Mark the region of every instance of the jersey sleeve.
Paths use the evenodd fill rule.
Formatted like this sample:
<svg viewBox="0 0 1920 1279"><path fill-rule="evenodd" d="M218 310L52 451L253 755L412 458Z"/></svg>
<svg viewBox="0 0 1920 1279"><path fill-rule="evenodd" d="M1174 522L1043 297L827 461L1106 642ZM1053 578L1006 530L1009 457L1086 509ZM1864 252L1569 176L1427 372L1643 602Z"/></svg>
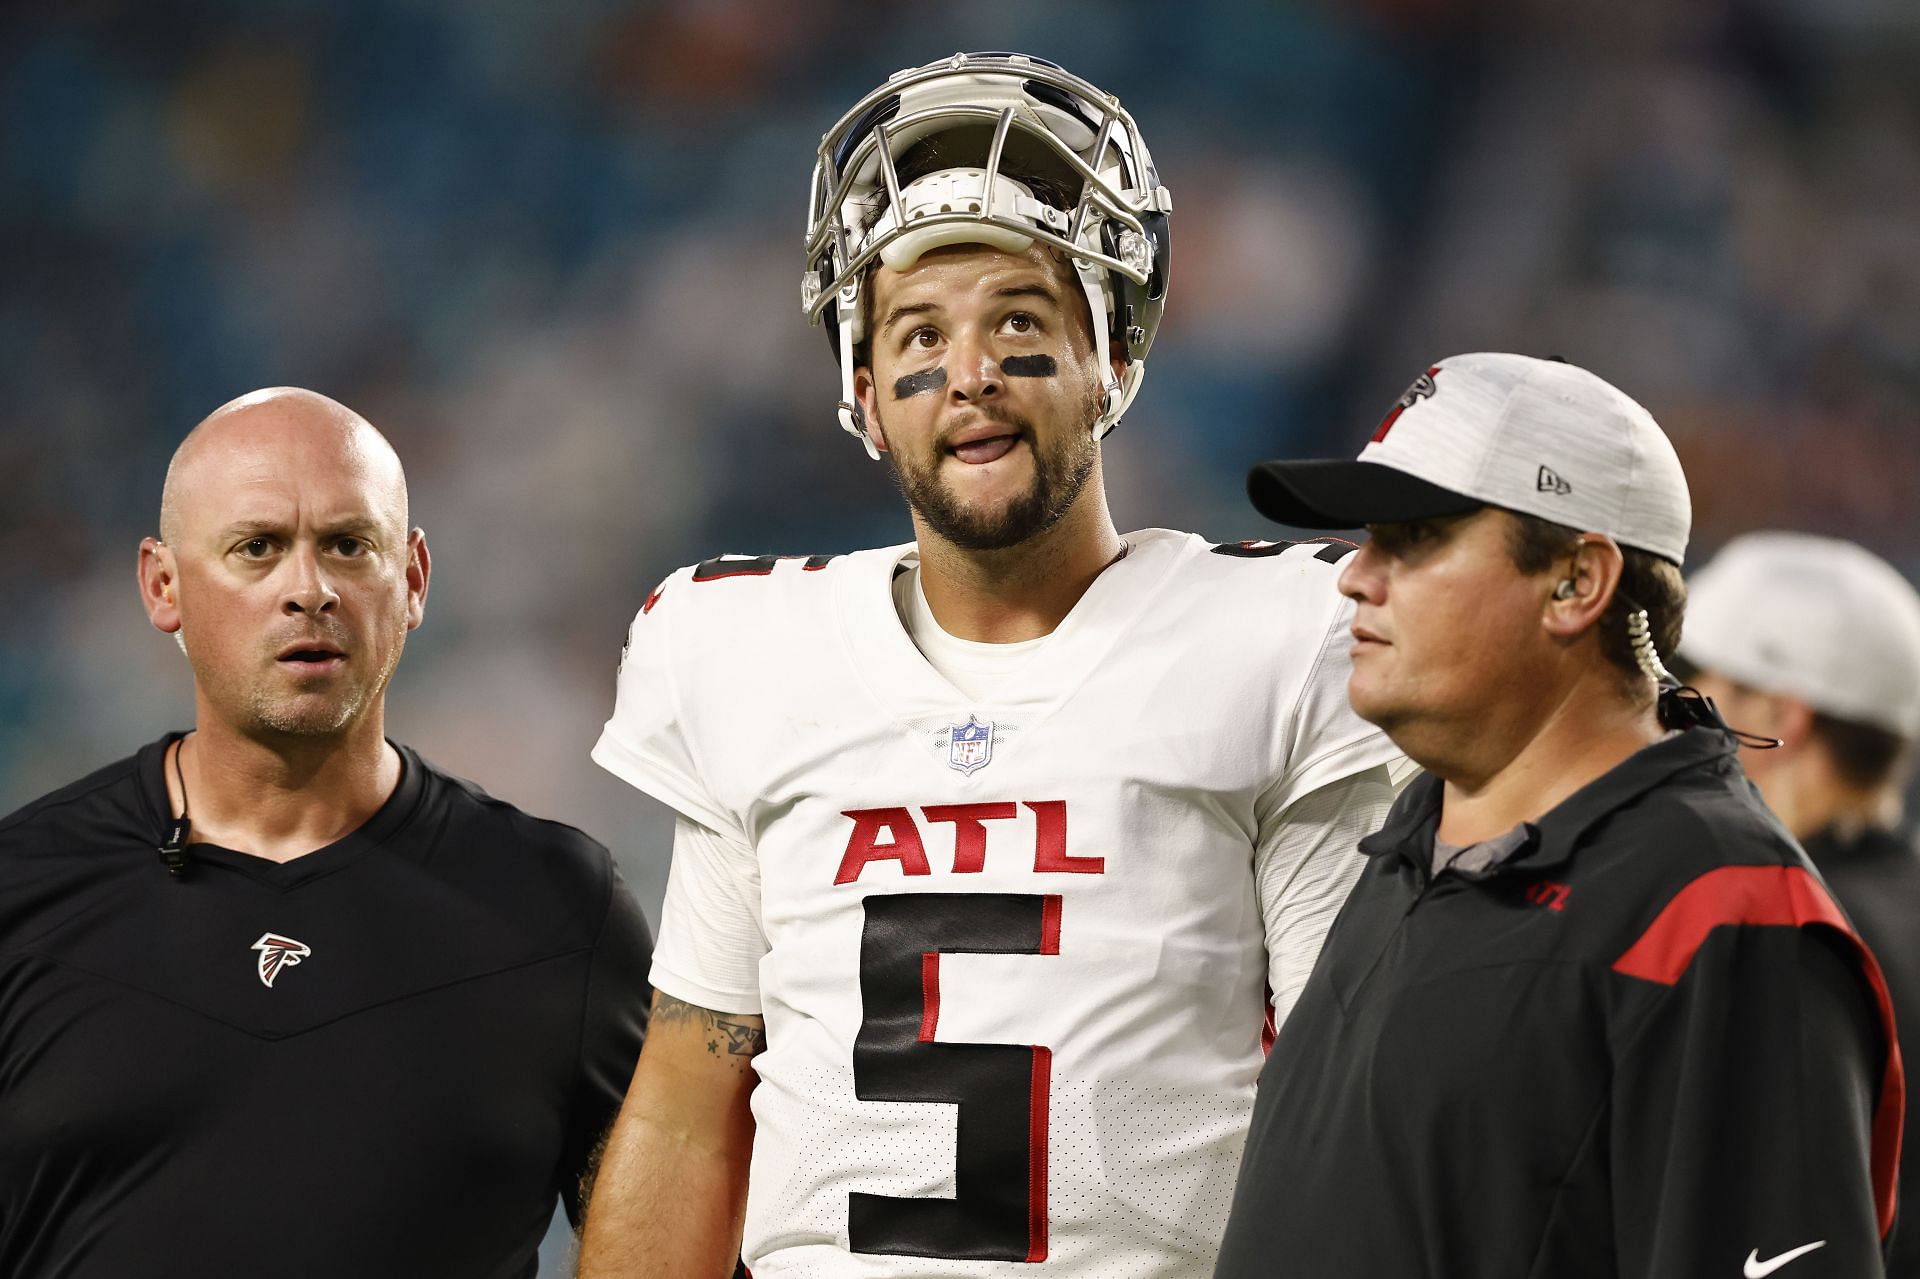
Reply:
<svg viewBox="0 0 1920 1279"><path fill-rule="evenodd" d="M719 1012L760 1014L759 964L768 949L761 912L761 889L757 859L751 846L683 818L677 822L671 867L662 910L661 932L652 967L652 983L660 991L682 1001Z"/></svg>
<svg viewBox="0 0 1920 1279"><path fill-rule="evenodd" d="M1328 582L1327 590L1334 600L1330 618L1310 658L1310 666L1283 730L1284 764L1258 801L1262 828L1270 818L1328 782L1403 758L1383 732L1359 717L1350 706L1347 693L1352 638L1349 632L1354 606ZM1298 660L1301 654L1281 656Z"/></svg>
<svg viewBox="0 0 1920 1279"><path fill-rule="evenodd" d="M1264 925L1274 1027L1282 1026L1305 984L1329 930L1367 858L1358 848L1359 839L1381 827L1400 786L1387 765L1377 765L1314 790L1261 828L1255 852L1256 889Z"/></svg>
<svg viewBox="0 0 1920 1279"><path fill-rule="evenodd" d="M1610 1139L1619 1273L1656 1279L1767 1273L1786 1265L1782 1279L1857 1279L1884 1274L1872 1153L1887 1048L1858 959L1841 933L1825 927L1716 927L1623 1053L1615 1080Z"/></svg>
<svg viewBox="0 0 1920 1279"><path fill-rule="evenodd" d="M702 777L686 715L681 681L699 674L698 652L681 652L675 628L687 601L671 598L671 594L685 595L684 569L660 585L633 620L618 672L615 709L590 755L594 761L618 777L702 825L745 841L740 823L712 794Z"/></svg>
<svg viewBox="0 0 1920 1279"><path fill-rule="evenodd" d="M621 1105L645 1035L651 1000L646 974L652 955L652 936L645 917L609 859L610 890L607 911L593 949L582 1012L576 1076L560 1169L562 1201L570 1221L578 1227L584 1207L584 1178Z"/></svg>

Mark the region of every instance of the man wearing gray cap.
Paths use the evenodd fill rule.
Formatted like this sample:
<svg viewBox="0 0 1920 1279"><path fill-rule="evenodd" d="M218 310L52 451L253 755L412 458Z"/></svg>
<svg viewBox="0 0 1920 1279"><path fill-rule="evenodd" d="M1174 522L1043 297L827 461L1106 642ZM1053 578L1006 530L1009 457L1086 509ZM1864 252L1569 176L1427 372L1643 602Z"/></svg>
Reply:
<svg viewBox="0 0 1920 1279"><path fill-rule="evenodd" d="M1778 740L1778 749L1743 751L1743 764L1771 808L1805 848L1883 966L1889 982L1908 1063L1920 1050L1920 859L1910 832L1902 832L1902 792L1911 775L1915 742L1920 739L1920 596L1895 568L1853 543L1803 533L1762 531L1731 541L1690 583L1689 619L1679 656L1693 671L1691 682L1715 701L1734 724ZM1896 1234L1888 1274L1920 1277L1920 1228L1909 1216ZM1914 1188L1916 1163L1910 1119L1903 1140L1902 1198Z"/></svg>
<svg viewBox="0 0 1920 1279"><path fill-rule="evenodd" d="M1736 740L1707 702L1678 692L1659 655L1674 646L1686 597L1678 571L1691 523L1686 481L1670 443L1641 406L1591 373L1560 362L1478 353L1428 368L1389 414L1358 461L1265 463L1249 488L1263 514L1296 527L1369 527L1372 540L1345 563L1339 586L1356 604L1349 700L1424 769L1361 848L1370 857L1264 1069L1217 1275L1341 1279L1423 1276L1850 1279L1883 1274L1904 1086L1880 970L1800 850L1761 805L1739 769Z"/></svg>

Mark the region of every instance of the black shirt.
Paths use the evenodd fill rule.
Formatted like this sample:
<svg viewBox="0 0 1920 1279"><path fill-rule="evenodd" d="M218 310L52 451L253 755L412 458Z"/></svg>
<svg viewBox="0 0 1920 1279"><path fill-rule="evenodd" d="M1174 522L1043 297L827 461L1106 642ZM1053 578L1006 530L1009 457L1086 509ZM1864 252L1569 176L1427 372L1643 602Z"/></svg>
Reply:
<svg viewBox="0 0 1920 1279"><path fill-rule="evenodd" d="M1903 1058L1910 1068L1920 1057L1920 852L1911 837L1883 829L1869 829L1846 835L1828 829L1807 839L1806 850L1876 957L1890 987ZM1920 1279L1920 1216L1911 1197L1920 1181L1920 1151L1915 1151L1914 1105L1908 1104L1900 1183L1902 1209L1887 1273L1900 1279Z"/></svg>
<svg viewBox="0 0 1920 1279"><path fill-rule="evenodd" d="M650 932L603 848L573 828L533 818L401 750L404 777L383 808L350 836L283 865L211 845L189 845L190 874L175 881L156 855L170 813L161 769L167 738L0 821L0 1273L12 1278L276 1275L327 1277L532 1275L557 1194L575 1211L579 1174L619 1106L645 1029Z"/></svg>
<svg viewBox="0 0 1920 1279"><path fill-rule="evenodd" d="M1887 1044L1884 985L1801 852L1750 790L1725 733L1699 728L1645 748L1529 826L1521 848L1483 873L1430 872L1443 786L1433 777L1416 779L1363 849L1371 856L1265 1066L1217 1275L1331 1279L1704 1279L1780 1269L1780 1279L1856 1279L1881 1273L1880 1245L1889 1219L1901 1080Z"/></svg>

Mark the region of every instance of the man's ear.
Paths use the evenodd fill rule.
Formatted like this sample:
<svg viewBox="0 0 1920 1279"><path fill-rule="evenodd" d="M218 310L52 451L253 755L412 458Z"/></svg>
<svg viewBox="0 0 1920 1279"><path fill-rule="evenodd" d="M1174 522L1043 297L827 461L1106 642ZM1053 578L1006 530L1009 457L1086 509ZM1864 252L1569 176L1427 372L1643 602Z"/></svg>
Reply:
<svg viewBox="0 0 1920 1279"><path fill-rule="evenodd" d="M1548 633L1561 640L1572 640L1599 624L1618 589L1625 559L1616 542L1602 534L1588 534L1583 536L1569 560L1555 565L1546 576L1546 597L1543 602L1542 623Z"/></svg>
<svg viewBox="0 0 1920 1279"><path fill-rule="evenodd" d="M876 385L870 367L861 364L854 370L854 386L856 398L862 413L866 430L875 447L882 452L888 451L877 410Z"/></svg>
<svg viewBox="0 0 1920 1279"><path fill-rule="evenodd" d="M430 574L430 557L423 529L414 528L409 535L407 549L406 579L408 595L408 630L417 628L422 624Z"/></svg>
<svg viewBox="0 0 1920 1279"><path fill-rule="evenodd" d="M156 538L150 536L142 539L139 548L137 575L142 601L152 625L163 633L175 635L181 628L180 592L173 549Z"/></svg>

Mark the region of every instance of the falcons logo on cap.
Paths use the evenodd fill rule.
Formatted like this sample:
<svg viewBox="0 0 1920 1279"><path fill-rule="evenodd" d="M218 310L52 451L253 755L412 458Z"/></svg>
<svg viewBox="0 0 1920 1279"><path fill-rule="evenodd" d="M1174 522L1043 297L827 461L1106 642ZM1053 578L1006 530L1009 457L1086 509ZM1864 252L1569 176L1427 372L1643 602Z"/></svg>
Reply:
<svg viewBox="0 0 1920 1279"><path fill-rule="evenodd" d="M264 934L251 948L259 952L257 970L262 984L270 988L283 968L297 965L312 953L310 947L299 941L268 932Z"/></svg>
<svg viewBox="0 0 1920 1279"><path fill-rule="evenodd" d="M1431 367L1411 384L1384 418L1371 438L1374 443L1382 442L1400 415L1420 400L1434 395L1437 389L1435 378L1443 370L1437 365Z"/></svg>

